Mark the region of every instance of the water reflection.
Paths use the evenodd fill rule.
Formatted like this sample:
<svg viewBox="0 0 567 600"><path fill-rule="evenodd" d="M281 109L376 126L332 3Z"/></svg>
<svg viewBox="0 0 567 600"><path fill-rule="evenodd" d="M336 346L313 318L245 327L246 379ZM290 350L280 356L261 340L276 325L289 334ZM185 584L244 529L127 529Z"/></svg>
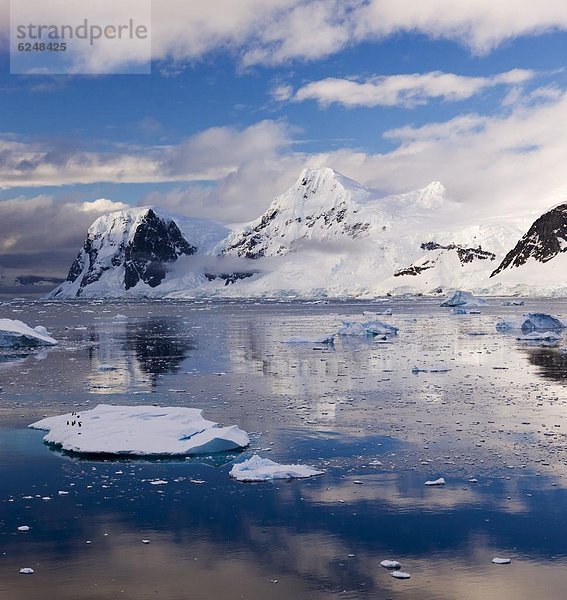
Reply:
<svg viewBox="0 0 567 600"><path fill-rule="evenodd" d="M527 354L530 364L539 367L539 375L544 378L562 382L567 381L567 351L556 348L548 347L533 347L525 350Z"/></svg>

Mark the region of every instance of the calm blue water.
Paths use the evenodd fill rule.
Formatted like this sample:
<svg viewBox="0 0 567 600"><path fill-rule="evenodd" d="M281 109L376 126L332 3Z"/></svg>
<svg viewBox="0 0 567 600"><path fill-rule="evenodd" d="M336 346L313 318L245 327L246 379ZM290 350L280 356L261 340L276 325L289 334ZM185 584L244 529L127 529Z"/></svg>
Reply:
<svg viewBox="0 0 567 600"><path fill-rule="evenodd" d="M453 599L563 599L567 588L566 399L567 341L548 347L526 345L493 329L498 317L536 309L567 317L567 302L531 302L522 307L502 307L496 299L478 315L453 316L430 299L413 302L302 304L211 303L53 304L14 302L0 305L0 316L45 325L61 344L41 353L0 355L0 598L9 600L66 599L366 598ZM251 448L239 454L173 461L92 461L64 455L42 443L42 433L25 427L40 418L102 403L179 405L203 408L205 417L226 424L235 423L252 434ZM399 337L390 343L366 340L339 340L333 348L282 343L289 337L336 331L342 318L361 319L362 311L387 309L395 313L382 319L401 328ZM255 452L279 462L304 462L327 470L324 476L302 481L242 484L228 478L231 463ZM399 560L412 579L399 582L378 564L385 559ZM423 482L443 476L447 484L441 488L428 488ZM492 565L495 555L513 559L509 566ZM412 367L450 371L413 374ZM19 575L21 567L33 567L34 575ZM160 487L148 483L157 477L168 482ZM20 525L29 525L30 532L17 532Z"/></svg>

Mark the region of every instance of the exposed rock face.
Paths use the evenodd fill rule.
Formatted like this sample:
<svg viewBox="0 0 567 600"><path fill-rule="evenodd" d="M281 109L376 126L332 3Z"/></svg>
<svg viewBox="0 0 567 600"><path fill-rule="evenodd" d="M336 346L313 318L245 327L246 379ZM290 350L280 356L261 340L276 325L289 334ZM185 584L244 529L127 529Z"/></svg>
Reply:
<svg viewBox="0 0 567 600"><path fill-rule="evenodd" d="M567 203L560 205L545 213L534 222L526 234L520 239L516 245L506 256L500 265L491 275L491 278L506 269L523 266L530 258L542 263L547 262L562 252L567 252Z"/></svg>
<svg viewBox="0 0 567 600"><path fill-rule="evenodd" d="M123 268L122 282L124 290L128 290L142 282L152 287L158 286L165 278L169 265L174 262L182 255L192 255L197 249L186 241L175 222L169 218L158 216L153 209L131 209L121 211L99 218L90 228L83 246L71 267L67 279L67 284L77 284L74 296L80 296L85 287L100 281L106 272ZM64 288L64 284L53 293L54 298Z"/></svg>
<svg viewBox="0 0 567 600"><path fill-rule="evenodd" d="M461 245L452 243L445 245L430 241L421 244L421 249L432 252L437 251L437 256L433 258L426 258L394 273L394 277L398 277L407 275L412 276L417 276L427 270L432 269L438 264L439 260L444 252L455 252L462 266L471 263L475 260L487 260L494 261L496 258L496 254L483 250L481 246L474 248L465 247Z"/></svg>

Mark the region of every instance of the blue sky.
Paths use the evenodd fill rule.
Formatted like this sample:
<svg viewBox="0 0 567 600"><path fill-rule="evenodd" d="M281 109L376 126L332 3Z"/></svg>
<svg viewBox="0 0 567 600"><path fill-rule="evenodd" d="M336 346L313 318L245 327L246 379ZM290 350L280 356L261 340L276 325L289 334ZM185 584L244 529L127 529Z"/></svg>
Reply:
<svg viewBox="0 0 567 600"><path fill-rule="evenodd" d="M541 211L566 196L567 182L564 173L566 110L567 9L564 2L432 0L417 4L390 0L241 0L197 0L191 3L169 0L154 4L152 75L42 76L10 75L7 45L0 42L0 265L5 273L32 272L39 253L51 252L53 260L35 270L61 275L80 244L88 224L102 212L128 204L156 204L174 212L232 222L253 219L265 209L274 195L287 189L305 166L330 166L386 194L411 190L440 179L453 199L482 217ZM6 23L6 0L1 0L0 22ZM5 25L0 38L6 40Z"/></svg>

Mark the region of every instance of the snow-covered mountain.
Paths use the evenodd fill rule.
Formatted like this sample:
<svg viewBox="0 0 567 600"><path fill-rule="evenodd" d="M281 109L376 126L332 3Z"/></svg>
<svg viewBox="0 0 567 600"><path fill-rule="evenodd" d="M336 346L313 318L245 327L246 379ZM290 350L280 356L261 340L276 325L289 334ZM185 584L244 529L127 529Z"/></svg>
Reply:
<svg viewBox="0 0 567 600"><path fill-rule="evenodd" d="M385 197L330 169L306 169L288 190L276 198L258 219L231 231L211 221L187 219L182 222L150 209L125 210L98 219L89 230L85 243L70 271L68 280L50 294L55 298L108 296L193 297L198 295L332 297L364 297L404 293L433 293L453 288L463 288L486 293L505 293L518 291L518 281L506 281L500 272L521 257L532 256L536 246L542 250L536 254L549 260L565 248L566 212L555 209L538 220L519 243L522 232L512 224L485 220L478 224L463 223L462 207L449 199L442 185L436 182L413 192Z"/></svg>
<svg viewBox="0 0 567 600"><path fill-rule="evenodd" d="M51 293L51 297L81 296L86 288L90 296L94 290L104 294L106 290L117 288L124 291L134 287L140 282L152 288L157 287L163 280L167 272L167 265L176 261L180 255L192 255L197 250L184 238L175 221L157 215L151 208L123 210L98 218L89 229L83 246L71 267L66 281Z"/></svg>

